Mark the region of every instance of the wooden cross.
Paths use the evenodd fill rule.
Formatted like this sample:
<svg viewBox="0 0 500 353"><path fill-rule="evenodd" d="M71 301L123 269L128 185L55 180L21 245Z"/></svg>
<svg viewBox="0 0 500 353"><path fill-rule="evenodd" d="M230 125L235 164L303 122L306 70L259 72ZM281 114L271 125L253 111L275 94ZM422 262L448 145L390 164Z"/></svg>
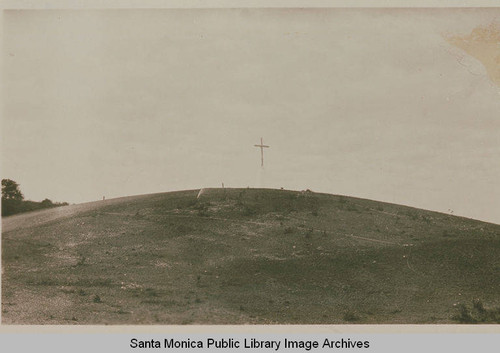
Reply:
<svg viewBox="0 0 500 353"><path fill-rule="evenodd" d="M261 141L260 145L253 145L256 147L260 147L261 151L261 164L262 168L264 164L263 161L263 150L264 148L268 148L271 146L263 145L263 140L261 136Z"/></svg>

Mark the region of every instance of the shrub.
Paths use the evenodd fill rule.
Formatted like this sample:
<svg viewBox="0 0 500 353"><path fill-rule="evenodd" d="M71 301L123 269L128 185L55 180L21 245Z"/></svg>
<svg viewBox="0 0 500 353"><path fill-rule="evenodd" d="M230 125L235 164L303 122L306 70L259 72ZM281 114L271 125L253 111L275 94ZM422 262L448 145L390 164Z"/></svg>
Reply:
<svg viewBox="0 0 500 353"><path fill-rule="evenodd" d="M462 323L468 324L477 322L478 321L474 320L469 310L465 304L459 304L457 308L459 312L459 313L454 316L454 319Z"/></svg>
<svg viewBox="0 0 500 353"><path fill-rule="evenodd" d="M453 319L459 322L464 324L485 323L500 323L500 308L489 309L485 307L480 299L473 299L471 308L464 304L459 304L457 307L458 313L453 316Z"/></svg>
<svg viewBox="0 0 500 353"><path fill-rule="evenodd" d="M344 313L343 320L346 321L351 322L356 321L360 319L359 316L353 311L349 310Z"/></svg>

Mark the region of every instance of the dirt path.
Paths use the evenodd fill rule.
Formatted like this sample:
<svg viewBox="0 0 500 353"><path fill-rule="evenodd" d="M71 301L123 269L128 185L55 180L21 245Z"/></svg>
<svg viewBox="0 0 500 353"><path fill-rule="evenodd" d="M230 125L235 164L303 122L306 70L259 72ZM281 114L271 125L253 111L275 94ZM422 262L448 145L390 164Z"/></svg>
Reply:
<svg viewBox="0 0 500 353"><path fill-rule="evenodd" d="M128 200L130 201L151 196L149 195L141 195L137 196L130 196L113 199L96 201L73 205L58 207L25 213L4 217L2 219L2 233L8 232L13 230L38 226L48 223L55 220L72 217L80 213L98 209L102 207L121 203Z"/></svg>
<svg viewBox="0 0 500 353"><path fill-rule="evenodd" d="M96 202L76 205L71 205L37 211L21 214L5 217L2 220L2 233L8 232L13 230L38 226L58 219L67 218L75 215L84 211L90 210L98 207Z"/></svg>

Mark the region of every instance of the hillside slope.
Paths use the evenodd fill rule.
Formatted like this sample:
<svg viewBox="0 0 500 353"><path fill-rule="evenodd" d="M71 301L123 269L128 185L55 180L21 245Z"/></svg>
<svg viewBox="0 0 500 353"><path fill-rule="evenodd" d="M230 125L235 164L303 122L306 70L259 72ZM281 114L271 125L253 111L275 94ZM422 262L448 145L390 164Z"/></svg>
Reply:
<svg viewBox="0 0 500 353"><path fill-rule="evenodd" d="M263 189L207 189L197 200L198 190L138 196L65 207L5 218L3 222L2 247L2 322L9 324L295 324L500 322L500 226L468 219L396 205L335 195Z"/></svg>

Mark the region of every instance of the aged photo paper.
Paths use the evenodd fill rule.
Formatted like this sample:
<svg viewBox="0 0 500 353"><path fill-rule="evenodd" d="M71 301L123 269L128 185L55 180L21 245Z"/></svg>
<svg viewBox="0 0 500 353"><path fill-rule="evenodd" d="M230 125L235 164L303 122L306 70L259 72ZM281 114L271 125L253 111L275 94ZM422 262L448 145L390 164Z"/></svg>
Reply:
<svg viewBox="0 0 500 353"><path fill-rule="evenodd" d="M2 330L30 329L34 324L84 332L106 324L110 331L159 330L166 324L181 333L212 328L235 331L304 330L313 325L315 332L396 332L400 331L497 332L500 319L500 279L497 272L500 243L500 8L483 5L463 7L340 6L287 4L238 6L216 1L210 6L112 4L108 7L12 5L2 10L2 242Z"/></svg>

